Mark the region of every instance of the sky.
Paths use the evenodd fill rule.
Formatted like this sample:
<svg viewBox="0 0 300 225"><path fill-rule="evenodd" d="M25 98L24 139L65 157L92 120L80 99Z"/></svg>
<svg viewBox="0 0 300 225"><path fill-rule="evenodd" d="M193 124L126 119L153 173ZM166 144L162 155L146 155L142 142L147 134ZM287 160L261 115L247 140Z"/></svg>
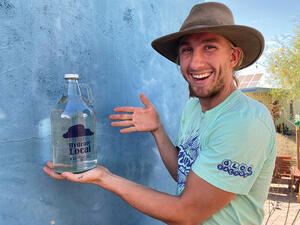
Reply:
<svg viewBox="0 0 300 225"><path fill-rule="evenodd" d="M293 31L295 28L296 21L300 22L300 0L232 0L213 0L213 1L222 3L228 6L231 10L234 16L235 24L249 26L255 28L260 31L263 35L265 39L265 50L262 56L256 64L245 69L240 71L239 74L244 74L259 73L261 72L266 73L265 68L266 66L265 59L267 56L267 52L274 48L274 42L279 39L283 38L289 35L293 35Z"/></svg>

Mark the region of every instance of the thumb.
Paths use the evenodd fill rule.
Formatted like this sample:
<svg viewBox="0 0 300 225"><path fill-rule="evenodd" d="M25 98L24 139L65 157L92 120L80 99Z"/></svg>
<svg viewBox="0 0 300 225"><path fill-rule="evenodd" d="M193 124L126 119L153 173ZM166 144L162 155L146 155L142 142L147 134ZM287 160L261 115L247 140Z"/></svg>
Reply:
<svg viewBox="0 0 300 225"><path fill-rule="evenodd" d="M140 98L142 102L145 106L147 108L151 106L152 105L150 101L148 99L144 94L140 94Z"/></svg>

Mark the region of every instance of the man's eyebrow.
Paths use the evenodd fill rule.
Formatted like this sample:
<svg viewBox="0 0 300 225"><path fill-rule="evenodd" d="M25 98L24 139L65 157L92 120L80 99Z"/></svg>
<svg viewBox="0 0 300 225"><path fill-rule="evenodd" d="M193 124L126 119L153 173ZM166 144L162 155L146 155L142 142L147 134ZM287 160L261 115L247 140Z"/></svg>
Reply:
<svg viewBox="0 0 300 225"><path fill-rule="evenodd" d="M212 42L216 43L214 42L219 42L219 39L213 38L212 39L208 39L203 41L205 43L214 43Z"/></svg>

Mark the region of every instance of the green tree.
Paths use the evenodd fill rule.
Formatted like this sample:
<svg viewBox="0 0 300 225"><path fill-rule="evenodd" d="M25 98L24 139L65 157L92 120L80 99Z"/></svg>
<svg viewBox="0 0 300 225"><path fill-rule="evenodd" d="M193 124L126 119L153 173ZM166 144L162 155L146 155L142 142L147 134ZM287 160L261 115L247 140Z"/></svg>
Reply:
<svg viewBox="0 0 300 225"><path fill-rule="evenodd" d="M269 58L268 64L268 68L269 72L273 75L274 80L273 81L278 88L272 89L271 93L274 99L278 99L280 102L300 99L300 24L297 24L293 35L288 43L284 42L278 43L279 47L273 50Z"/></svg>

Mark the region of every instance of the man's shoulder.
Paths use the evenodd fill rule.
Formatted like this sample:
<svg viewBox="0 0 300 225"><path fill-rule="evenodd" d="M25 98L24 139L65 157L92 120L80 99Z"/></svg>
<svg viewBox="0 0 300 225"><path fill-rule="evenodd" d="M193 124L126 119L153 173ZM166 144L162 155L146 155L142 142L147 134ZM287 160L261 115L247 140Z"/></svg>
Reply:
<svg viewBox="0 0 300 225"><path fill-rule="evenodd" d="M245 108L242 110L244 110L243 112L249 116L251 118L255 120L255 119L259 119L265 122L271 122L272 120L271 114L268 108L262 103L244 94L243 99L244 97L243 103Z"/></svg>
<svg viewBox="0 0 300 225"><path fill-rule="evenodd" d="M251 98L243 93L241 93L238 99L220 115L219 120L225 120L230 123L238 125L240 124L247 123L250 127L250 124L260 126L266 126L272 133L273 127L273 121L270 112L266 106L262 103L252 98Z"/></svg>
<svg viewBox="0 0 300 225"><path fill-rule="evenodd" d="M188 111L189 112L199 108L200 107L201 109L201 106L199 102L199 99L197 98L191 97L193 98L189 98L186 103L184 109L184 111Z"/></svg>
<svg viewBox="0 0 300 225"><path fill-rule="evenodd" d="M236 101L227 108L224 113L225 114L227 113L238 114L242 116L254 118L254 119L262 116L263 117L271 118L270 112L266 106L262 103L252 98L241 92Z"/></svg>

